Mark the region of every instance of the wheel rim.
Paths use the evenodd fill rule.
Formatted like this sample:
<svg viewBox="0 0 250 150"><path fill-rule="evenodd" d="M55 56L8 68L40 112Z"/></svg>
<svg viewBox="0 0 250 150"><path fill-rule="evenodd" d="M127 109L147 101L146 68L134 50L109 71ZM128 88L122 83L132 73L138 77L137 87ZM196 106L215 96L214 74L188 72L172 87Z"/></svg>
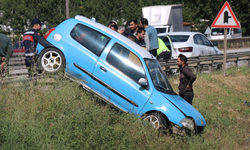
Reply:
<svg viewBox="0 0 250 150"><path fill-rule="evenodd" d="M55 51L49 51L45 53L42 57L41 63L43 68L45 68L43 69L49 72L54 72L56 71L61 67L62 63L62 58L60 54Z"/></svg>
<svg viewBox="0 0 250 150"><path fill-rule="evenodd" d="M146 121L154 127L152 128L159 129L160 125L159 119L155 116L154 115L151 115L147 116L144 120Z"/></svg>

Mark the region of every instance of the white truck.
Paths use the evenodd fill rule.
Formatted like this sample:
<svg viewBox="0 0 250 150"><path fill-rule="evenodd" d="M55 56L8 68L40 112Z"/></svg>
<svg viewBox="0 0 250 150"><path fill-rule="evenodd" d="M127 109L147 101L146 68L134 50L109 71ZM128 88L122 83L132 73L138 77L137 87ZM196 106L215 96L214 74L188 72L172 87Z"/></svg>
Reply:
<svg viewBox="0 0 250 150"><path fill-rule="evenodd" d="M225 39L224 38L224 28L212 28L211 31L211 33L206 35L208 36L207 37L211 40ZM242 33L241 28L227 28L227 39L240 38L242 37Z"/></svg>
<svg viewBox="0 0 250 150"><path fill-rule="evenodd" d="M147 18L149 25L153 26L157 29L158 35L166 35L166 33L170 32L183 31L183 25L182 8L182 4L177 4L173 5L160 5L143 7L142 9L142 13L144 18Z"/></svg>

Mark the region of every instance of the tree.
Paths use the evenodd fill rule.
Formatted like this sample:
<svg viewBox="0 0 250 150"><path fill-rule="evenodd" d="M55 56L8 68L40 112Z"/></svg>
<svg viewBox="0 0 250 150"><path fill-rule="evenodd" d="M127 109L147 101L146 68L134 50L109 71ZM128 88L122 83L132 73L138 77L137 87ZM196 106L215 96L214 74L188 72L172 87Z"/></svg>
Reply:
<svg viewBox="0 0 250 150"><path fill-rule="evenodd" d="M225 0L170 0L146 0L148 1L140 0L124 0L120 1L112 0L70 0L69 3L70 17L74 17L76 15L82 15L88 17L88 18L95 17L99 23L107 25L109 21L113 20L118 21L116 20L121 20L125 21L137 19L138 21L142 16L142 7L154 5L162 5L179 4L183 4L183 22L189 22L195 24L193 30L204 32L207 27L211 25L215 18L218 13L225 2ZM0 10L2 10L4 15L0 19L0 24L11 25L11 27L18 30L23 31L30 28L30 22L33 18L37 17L48 26L52 27L56 26L66 18L66 13L65 6L66 0L0 0ZM250 28L248 19L250 15L248 12L250 8L250 3L246 0L237 1L235 0L229 0L230 5L241 24L244 37L245 36L250 35ZM200 20L208 20L206 21L202 21Z"/></svg>

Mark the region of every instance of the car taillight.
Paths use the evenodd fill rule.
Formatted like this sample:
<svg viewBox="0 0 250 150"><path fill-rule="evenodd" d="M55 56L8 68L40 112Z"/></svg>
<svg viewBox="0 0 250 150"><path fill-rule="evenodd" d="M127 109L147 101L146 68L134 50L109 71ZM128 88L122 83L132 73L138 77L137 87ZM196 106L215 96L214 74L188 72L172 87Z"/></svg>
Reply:
<svg viewBox="0 0 250 150"><path fill-rule="evenodd" d="M184 47L182 48L178 48L178 51L183 52L192 52L193 51L193 47Z"/></svg>
<svg viewBox="0 0 250 150"><path fill-rule="evenodd" d="M55 29L56 28L52 28L45 34L44 38L47 39L47 38Z"/></svg>

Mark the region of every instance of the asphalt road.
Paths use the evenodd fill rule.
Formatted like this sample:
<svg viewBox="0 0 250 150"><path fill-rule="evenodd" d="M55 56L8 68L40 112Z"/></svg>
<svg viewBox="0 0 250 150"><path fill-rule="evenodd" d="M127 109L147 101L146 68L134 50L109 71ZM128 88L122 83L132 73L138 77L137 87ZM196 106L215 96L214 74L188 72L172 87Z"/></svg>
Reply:
<svg viewBox="0 0 250 150"><path fill-rule="evenodd" d="M227 53L231 53L240 52L250 51L250 47L246 48L242 48L234 49L227 49ZM223 54L223 52L225 50L222 49L220 49Z"/></svg>

